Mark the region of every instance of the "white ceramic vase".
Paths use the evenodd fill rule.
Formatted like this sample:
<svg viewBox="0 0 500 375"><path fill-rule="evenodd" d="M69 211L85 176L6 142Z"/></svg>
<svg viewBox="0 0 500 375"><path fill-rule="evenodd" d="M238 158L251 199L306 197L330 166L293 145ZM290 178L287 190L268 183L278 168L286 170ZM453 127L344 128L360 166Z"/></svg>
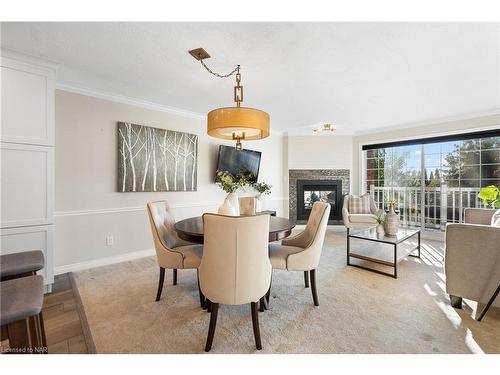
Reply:
<svg viewBox="0 0 500 375"><path fill-rule="evenodd" d="M376 227L376 233L380 235L384 235L385 233L384 225L382 224L378 224Z"/></svg>
<svg viewBox="0 0 500 375"><path fill-rule="evenodd" d="M258 213L262 211L263 207L263 201L264 199L262 194L261 194L256 197L256 213Z"/></svg>
<svg viewBox="0 0 500 375"><path fill-rule="evenodd" d="M218 211L218 214L223 215L232 216L236 216L235 213L234 207L233 207L227 197L224 201L223 204L219 207Z"/></svg>
<svg viewBox="0 0 500 375"><path fill-rule="evenodd" d="M240 215L239 202L238 196L234 193L229 193L226 198L229 202L232 207L233 205L234 211L234 216L238 216Z"/></svg>
<svg viewBox="0 0 500 375"><path fill-rule="evenodd" d="M384 225L385 233L389 236L395 236L397 233L399 228L400 222L399 215L395 213L394 209L394 205L390 205L389 208L389 212L385 217L385 221Z"/></svg>

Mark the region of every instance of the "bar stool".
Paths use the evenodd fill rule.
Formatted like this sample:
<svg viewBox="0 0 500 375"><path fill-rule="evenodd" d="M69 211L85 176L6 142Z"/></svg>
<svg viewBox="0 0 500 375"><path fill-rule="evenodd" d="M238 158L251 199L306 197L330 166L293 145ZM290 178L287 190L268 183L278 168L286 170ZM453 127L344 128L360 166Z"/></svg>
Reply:
<svg viewBox="0 0 500 375"><path fill-rule="evenodd" d="M37 354L48 353L42 314L43 296L44 289L43 284L43 277L39 275L34 275L0 282L0 324L3 330L5 329L6 335L9 340L10 350L11 353L30 353Z"/></svg>
<svg viewBox="0 0 500 375"><path fill-rule="evenodd" d="M9 254L0 256L0 281L8 280L20 277L35 275L37 271L41 270L44 266L44 256L42 251L38 250L30 251Z"/></svg>

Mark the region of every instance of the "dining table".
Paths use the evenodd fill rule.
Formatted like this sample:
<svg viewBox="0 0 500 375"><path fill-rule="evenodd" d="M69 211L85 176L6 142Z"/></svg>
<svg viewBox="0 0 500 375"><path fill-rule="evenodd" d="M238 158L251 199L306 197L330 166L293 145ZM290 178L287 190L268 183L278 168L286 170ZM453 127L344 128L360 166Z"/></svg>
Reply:
<svg viewBox="0 0 500 375"><path fill-rule="evenodd" d="M204 240L203 225L203 221L201 216L197 216L181 220L175 223L174 228L180 238L193 243L203 244ZM289 236L296 224L295 221L282 217L270 216L269 235L269 242L273 242L281 240Z"/></svg>

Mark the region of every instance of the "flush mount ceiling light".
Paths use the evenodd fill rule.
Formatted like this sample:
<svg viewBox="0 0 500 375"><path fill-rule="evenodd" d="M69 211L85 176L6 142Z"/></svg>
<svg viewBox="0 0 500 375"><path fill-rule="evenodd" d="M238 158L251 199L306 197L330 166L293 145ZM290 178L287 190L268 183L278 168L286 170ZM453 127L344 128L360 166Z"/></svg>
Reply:
<svg viewBox="0 0 500 375"><path fill-rule="evenodd" d="M333 125L329 123L324 123L326 124L322 124L319 126L315 127L312 129L314 133L318 134L319 133L333 133L336 129L337 128Z"/></svg>
<svg viewBox="0 0 500 375"><path fill-rule="evenodd" d="M210 136L221 139L230 140L236 140L236 149L241 151L242 147L241 140L257 140L265 138L269 136L270 120L269 114L263 111L258 109L240 106L243 101L243 87L241 83L240 65L238 65L228 74L220 74L212 71L203 61L211 57L202 47L188 51L196 60L200 61L202 65L208 72L217 77L222 78L226 78L235 74L236 82L234 89L234 100L237 107L225 107L214 109L207 114L207 132Z"/></svg>

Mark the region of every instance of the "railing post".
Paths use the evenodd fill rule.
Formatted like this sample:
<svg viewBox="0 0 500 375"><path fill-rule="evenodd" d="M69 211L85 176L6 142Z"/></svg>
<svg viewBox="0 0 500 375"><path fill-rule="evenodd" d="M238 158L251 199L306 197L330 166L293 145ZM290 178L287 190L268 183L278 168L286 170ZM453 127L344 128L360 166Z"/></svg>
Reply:
<svg viewBox="0 0 500 375"><path fill-rule="evenodd" d="M447 186L446 184L443 180L440 185L440 226L441 230L444 230L446 226L447 218Z"/></svg>
<svg viewBox="0 0 500 375"><path fill-rule="evenodd" d="M370 194L372 201L374 201L375 202L378 207L379 205L379 203L377 199L375 199L376 194L375 193L375 185L371 184L369 190L370 190ZM378 197L378 194L377 195Z"/></svg>

